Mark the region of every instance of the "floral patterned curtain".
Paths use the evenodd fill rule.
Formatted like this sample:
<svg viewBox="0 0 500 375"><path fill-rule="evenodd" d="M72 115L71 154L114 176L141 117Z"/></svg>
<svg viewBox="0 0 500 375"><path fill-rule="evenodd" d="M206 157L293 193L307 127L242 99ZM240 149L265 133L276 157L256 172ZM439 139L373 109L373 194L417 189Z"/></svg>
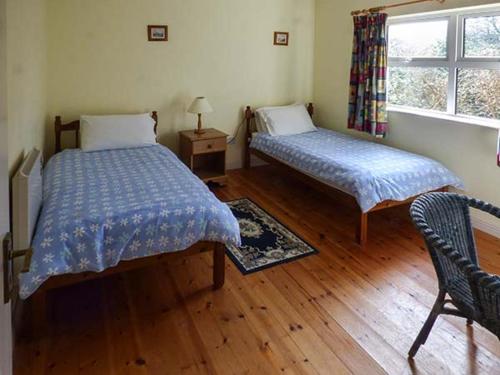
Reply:
<svg viewBox="0 0 500 375"><path fill-rule="evenodd" d="M386 26L387 14L378 13L354 17L354 36L350 85L349 110L348 128L369 133L377 137L384 137L387 131L386 90L387 53L386 32Z"/></svg>

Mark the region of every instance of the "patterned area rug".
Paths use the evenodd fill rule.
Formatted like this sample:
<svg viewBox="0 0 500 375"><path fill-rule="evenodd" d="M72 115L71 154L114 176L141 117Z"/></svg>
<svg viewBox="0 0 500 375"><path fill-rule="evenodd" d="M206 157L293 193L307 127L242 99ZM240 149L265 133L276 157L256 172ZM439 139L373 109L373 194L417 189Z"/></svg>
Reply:
<svg viewBox="0 0 500 375"><path fill-rule="evenodd" d="M227 254L243 274L249 274L274 266L295 260L318 252L257 205L248 199L241 199L227 203L238 220L240 226L242 245L239 247L231 246L227 248Z"/></svg>

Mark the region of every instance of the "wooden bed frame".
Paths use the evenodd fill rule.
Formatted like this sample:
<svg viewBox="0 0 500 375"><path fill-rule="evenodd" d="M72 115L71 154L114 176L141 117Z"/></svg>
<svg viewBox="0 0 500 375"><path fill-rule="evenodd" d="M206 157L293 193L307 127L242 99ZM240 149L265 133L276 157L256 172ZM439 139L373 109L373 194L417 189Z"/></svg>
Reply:
<svg viewBox="0 0 500 375"><path fill-rule="evenodd" d="M122 261L116 266L99 273L93 272L88 272L55 276L50 278L30 297L32 305L33 330L36 335L44 334L46 331L47 318L49 309L47 302L47 292L54 289L79 283L86 281L106 277L118 273L129 271L135 269L143 268L182 257L193 255L205 252L213 252L213 290L221 289L225 281L225 245L217 242L200 241L189 248L183 251L172 253L166 253L137 259L128 261ZM63 132L70 131L75 131L76 135L75 138L76 144L78 147L80 124L79 120L67 124L63 124L60 115L55 118L55 147L56 153L61 152L61 137ZM157 112L152 112L152 117L155 122L154 130L156 135L158 121Z"/></svg>
<svg viewBox="0 0 500 375"><path fill-rule="evenodd" d="M353 196L346 193L293 168L277 159L270 156L258 150L250 148L250 144L252 139L252 134L256 131L254 121L255 115L250 106L247 106L245 111L246 129L245 154L244 161L244 167L248 170L251 166L251 154L262 160L278 167L286 173L316 189L330 195L336 196L354 203L359 207ZM359 245L364 249L368 241L368 214L374 212L389 208L407 204L415 200L419 196L415 196L403 201L386 200L378 204L366 213L360 210L360 220L359 218L356 234L356 238ZM314 108L313 103L309 103L307 107L308 113L312 118L314 114ZM435 191L448 191L448 187L446 187Z"/></svg>

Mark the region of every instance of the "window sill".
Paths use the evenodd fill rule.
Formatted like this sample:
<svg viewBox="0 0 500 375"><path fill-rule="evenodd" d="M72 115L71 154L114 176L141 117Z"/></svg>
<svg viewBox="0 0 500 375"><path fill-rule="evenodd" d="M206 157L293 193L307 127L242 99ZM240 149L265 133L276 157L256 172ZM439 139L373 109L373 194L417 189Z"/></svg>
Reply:
<svg viewBox="0 0 500 375"><path fill-rule="evenodd" d="M456 115L449 115L451 114L422 110L412 108L396 106L388 106L388 112L393 112L402 113L425 117L443 120L460 123L491 128L500 129L500 120L492 120Z"/></svg>

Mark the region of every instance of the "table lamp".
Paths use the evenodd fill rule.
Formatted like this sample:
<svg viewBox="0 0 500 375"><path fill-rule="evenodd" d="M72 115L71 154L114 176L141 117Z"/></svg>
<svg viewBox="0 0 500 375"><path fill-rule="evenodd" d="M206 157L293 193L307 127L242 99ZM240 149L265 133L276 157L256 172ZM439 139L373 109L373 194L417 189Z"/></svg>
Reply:
<svg viewBox="0 0 500 375"><path fill-rule="evenodd" d="M188 109L189 114L190 113L197 114L198 116L198 126L196 130L195 129L195 134L202 134L206 132L202 129L202 122L201 118L202 114L206 113L210 113L213 112L213 109L208 101L206 97L197 97Z"/></svg>

